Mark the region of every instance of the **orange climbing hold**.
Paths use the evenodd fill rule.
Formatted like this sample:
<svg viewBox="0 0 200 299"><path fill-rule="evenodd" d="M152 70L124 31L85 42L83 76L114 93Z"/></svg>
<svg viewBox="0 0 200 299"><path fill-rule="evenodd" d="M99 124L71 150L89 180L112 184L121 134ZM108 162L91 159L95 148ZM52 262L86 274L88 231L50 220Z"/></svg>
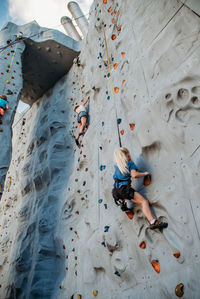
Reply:
<svg viewBox="0 0 200 299"><path fill-rule="evenodd" d="M115 87L114 90L116 94L119 92L119 88L117 87Z"/></svg>
<svg viewBox="0 0 200 299"><path fill-rule="evenodd" d="M112 22L114 25L115 21L115 18L112 18Z"/></svg>
<svg viewBox="0 0 200 299"><path fill-rule="evenodd" d="M177 251L173 253L174 257L179 258L181 254L179 251Z"/></svg>
<svg viewBox="0 0 200 299"><path fill-rule="evenodd" d="M125 52L121 52L122 57L123 57L127 54Z"/></svg>
<svg viewBox="0 0 200 299"><path fill-rule="evenodd" d="M135 124L134 123L130 123L129 125L131 130L133 131L135 127Z"/></svg>
<svg viewBox="0 0 200 299"><path fill-rule="evenodd" d="M145 176L143 181L143 185L146 186L150 185L151 181L151 175L149 174Z"/></svg>
<svg viewBox="0 0 200 299"><path fill-rule="evenodd" d="M122 135L124 135L124 130L121 130L120 133Z"/></svg>
<svg viewBox="0 0 200 299"><path fill-rule="evenodd" d="M108 10L108 12L112 12L112 8L110 7Z"/></svg>
<svg viewBox="0 0 200 299"><path fill-rule="evenodd" d="M116 35L114 33L111 38L113 40L117 39L116 38Z"/></svg>
<svg viewBox="0 0 200 299"><path fill-rule="evenodd" d="M123 80L122 83L122 85L124 85L126 81L127 80Z"/></svg>
<svg viewBox="0 0 200 299"><path fill-rule="evenodd" d="M146 244L145 241L142 241L139 246L141 249L145 249L146 248Z"/></svg>
<svg viewBox="0 0 200 299"><path fill-rule="evenodd" d="M103 3L106 4L107 4L107 0L103 0Z"/></svg>
<svg viewBox="0 0 200 299"><path fill-rule="evenodd" d="M98 294L98 290L93 290L93 295L96 297Z"/></svg>
<svg viewBox="0 0 200 299"><path fill-rule="evenodd" d="M133 211L125 211L126 214L129 218L130 219L132 220L134 215Z"/></svg>
<svg viewBox="0 0 200 299"><path fill-rule="evenodd" d="M115 63L113 67L114 67L115 70L118 66L118 63Z"/></svg>
<svg viewBox="0 0 200 299"><path fill-rule="evenodd" d="M160 264L158 260L152 260L152 262L151 263L155 271L159 274L160 272Z"/></svg>

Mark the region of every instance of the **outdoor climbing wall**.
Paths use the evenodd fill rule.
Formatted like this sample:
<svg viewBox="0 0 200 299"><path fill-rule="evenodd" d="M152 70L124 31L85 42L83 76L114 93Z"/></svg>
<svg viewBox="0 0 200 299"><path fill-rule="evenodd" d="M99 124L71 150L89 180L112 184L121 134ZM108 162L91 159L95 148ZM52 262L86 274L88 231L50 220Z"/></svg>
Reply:
<svg viewBox="0 0 200 299"><path fill-rule="evenodd" d="M72 64L73 60L79 53L81 43L79 43L58 31L40 27L35 21L23 26L18 26L10 22L6 23L0 32L0 61L1 65L0 72L0 95L7 95L10 109L5 114L2 120L3 122L0 126L0 142L2 145L2 153L0 156L0 198L4 188L4 181L10 163L11 155L11 128L19 99L31 105L46 91L50 88L64 75L68 72ZM39 73L42 68L42 74Z"/></svg>
<svg viewBox="0 0 200 299"><path fill-rule="evenodd" d="M53 89L34 104L28 114L24 126L23 121L15 127L13 158L6 181L7 190L2 199L5 203L6 214L3 218L1 234L1 269L2 284L1 291L4 297L14 298L15 294L20 298L83 298L167 298L199 298L199 281L200 277L199 264L199 178L200 157L199 116L200 102L199 49L200 41L199 36L200 18L179 1L172 0L118 1L104 0L94 2L91 8L91 14L88 34L85 38L78 65L74 65L68 74ZM138 206L134 208L135 214L132 221L115 205L111 196L113 168L113 151L119 144L116 122L118 123L122 144L130 150L133 159L140 170L152 173L152 182L148 187L144 187L141 179L134 180L133 186L149 200L156 215L169 223L169 227L162 232L149 230L147 222ZM81 102L81 88L84 97L90 96L89 109L89 127L82 140L80 150L76 146L72 136L76 134L76 117L73 112L74 105ZM110 74L104 37L104 29L107 42L111 68ZM112 94L111 74L113 82L115 102Z"/></svg>

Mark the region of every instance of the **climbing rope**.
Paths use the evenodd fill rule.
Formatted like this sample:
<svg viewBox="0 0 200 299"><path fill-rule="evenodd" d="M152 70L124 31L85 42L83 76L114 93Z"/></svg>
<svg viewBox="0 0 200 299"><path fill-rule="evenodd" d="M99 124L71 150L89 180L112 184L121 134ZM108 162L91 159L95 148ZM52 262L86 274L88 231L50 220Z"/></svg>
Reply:
<svg viewBox="0 0 200 299"><path fill-rule="evenodd" d="M112 76L111 70L111 66L109 54L107 41L104 26L103 29L104 37L106 52L108 66L110 77L110 81L112 93L113 97L114 107L116 119L116 123L118 135L119 142L119 146L122 147L122 145L120 133L118 121L118 117L116 103L114 88ZM99 0L101 10L102 18L102 20L104 15L103 13L103 9L101 4L101 0Z"/></svg>
<svg viewBox="0 0 200 299"><path fill-rule="evenodd" d="M10 73L14 60L15 54L16 54L17 44L16 45L14 51L12 55L11 61L9 66L7 75L6 80L4 84L3 91L2 93L4 94L6 86L7 83L8 85Z"/></svg>

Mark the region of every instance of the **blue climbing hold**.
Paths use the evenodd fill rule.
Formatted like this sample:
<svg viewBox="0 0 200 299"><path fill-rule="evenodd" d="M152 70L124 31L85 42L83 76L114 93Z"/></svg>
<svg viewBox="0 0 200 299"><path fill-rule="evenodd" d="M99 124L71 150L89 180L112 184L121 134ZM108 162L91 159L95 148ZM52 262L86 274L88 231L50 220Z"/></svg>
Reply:
<svg viewBox="0 0 200 299"><path fill-rule="evenodd" d="M117 271L116 270L114 274L117 276L120 277L120 273Z"/></svg>
<svg viewBox="0 0 200 299"><path fill-rule="evenodd" d="M107 63L104 62L104 66L107 67Z"/></svg>
<svg viewBox="0 0 200 299"><path fill-rule="evenodd" d="M108 94L108 91L106 91L106 94Z"/></svg>
<svg viewBox="0 0 200 299"><path fill-rule="evenodd" d="M99 19L101 18L97 18L97 21L101 20Z"/></svg>
<svg viewBox="0 0 200 299"><path fill-rule="evenodd" d="M108 79L110 77L110 73L108 73L107 75Z"/></svg>
<svg viewBox="0 0 200 299"><path fill-rule="evenodd" d="M102 122L102 126L104 126L104 122Z"/></svg>
<svg viewBox="0 0 200 299"><path fill-rule="evenodd" d="M101 37L99 37L99 40L101 40Z"/></svg>
<svg viewBox="0 0 200 299"><path fill-rule="evenodd" d="M106 246L106 245L104 241L100 244L103 245L105 248Z"/></svg>
<svg viewBox="0 0 200 299"><path fill-rule="evenodd" d="M104 78L106 78L106 75L104 75Z"/></svg>
<svg viewBox="0 0 200 299"><path fill-rule="evenodd" d="M110 96L108 96L107 99L110 100Z"/></svg>
<svg viewBox="0 0 200 299"><path fill-rule="evenodd" d="M112 56L111 60L114 61L114 58Z"/></svg>
<svg viewBox="0 0 200 299"><path fill-rule="evenodd" d="M110 226L105 226L104 228L104 232L108 232Z"/></svg>
<svg viewBox="0 0 200 299"><path fill-rule="evenodd" d="M100 68L103 66L99 65L99 69Z"/></svg>
<svg viewBox="0 0 200 299"><path fill-rule="evenodd" d="M99 171L103 171L106 167L105 165L101 165L99 169L101 170Z"/></svg>
<svg viewBox="0 0 200 299"><path fill-rule="evenodd" d="M99 203L103 203L101 202L104 200L100 199L98 201Z"/></svg>
<svg viewBox="0 0 200 299"><path fill-rule="evenodd" d="M120 124L122 120L119 118L117 120L118 125L119 124Z"/></svg>
<svg viewBox="0 0 200 299"><path fill-rule="evenodd" d="M100 146L99 149L102 150L102 146Z"/></svg>

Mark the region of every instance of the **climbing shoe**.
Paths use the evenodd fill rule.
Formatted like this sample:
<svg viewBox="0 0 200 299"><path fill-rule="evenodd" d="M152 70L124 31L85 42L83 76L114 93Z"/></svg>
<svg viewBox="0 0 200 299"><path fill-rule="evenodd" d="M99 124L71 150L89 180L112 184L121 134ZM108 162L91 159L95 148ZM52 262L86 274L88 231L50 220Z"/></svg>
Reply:
<svg viewBox="0 0 200 299"><path fill-rule="evenodd" d="M76 145L80 148L81 145L80 144L78 140L79 139L75 139Z"/></svg>
<svg viewBox="0 0 200 299"><path fill-rule="evenodd" d="M157 220L153 223L155 224L150 224L149 228L152 230L156 229L160 229L167 228L168 224L169 223L162 222Z"/></svg>

